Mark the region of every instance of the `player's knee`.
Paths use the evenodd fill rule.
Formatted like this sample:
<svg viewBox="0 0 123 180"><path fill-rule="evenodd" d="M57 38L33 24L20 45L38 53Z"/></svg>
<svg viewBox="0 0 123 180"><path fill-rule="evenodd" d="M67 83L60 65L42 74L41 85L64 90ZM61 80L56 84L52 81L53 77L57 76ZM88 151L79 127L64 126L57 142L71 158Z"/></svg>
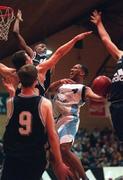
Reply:
<svg viewBox="0 0 123 180"><path fill-rule="evenodd" d="M69 144L61 144L60 146L62 154L65 154L69 152L70 150L71 145Z"/></svg>

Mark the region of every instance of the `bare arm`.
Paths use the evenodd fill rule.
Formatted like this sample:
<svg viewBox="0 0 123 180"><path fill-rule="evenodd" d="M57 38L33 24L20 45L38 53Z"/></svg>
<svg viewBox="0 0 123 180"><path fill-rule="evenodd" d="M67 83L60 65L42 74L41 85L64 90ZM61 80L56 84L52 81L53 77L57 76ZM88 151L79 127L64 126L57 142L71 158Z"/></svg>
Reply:
<svg viewBox="0 0 123 180"><path fill-rule="evenodd" d="M17 15L13 28L13 32L21 48L24 49L31 58L33 57L33 51L26 43L23 37L21 36L20 31L19 24L20 26L20 21L23 21L22 16L22 14L20 10L18 10Z"/></svg>
<svg viewBox="0 0 123 180"><path fill-rule="evenodd" d="M14 108L13 105L13 96L12 98L8 98L6 103L7 111L7 119L5 123L6 123L6 126L8 124L10 119L12 116Z"/></svg>
<svg viewBox="0 0 123 180"><path fill-rule="evenodd" d="M88 32L82 33L76 36L71 40L57 49L56 51L47 61L43 62L37 67L40 74L40 78L41 82L42 82L48 69L52 69L60 59L68 53L73 47L77 41L84 39L84 38L92 33L92 31L90 31Z"/></svg>
<svg viewBox="0 0 123 180"><path fill-rule="evenodd" d="M58 136L56 132L55 125L53 117L52 109L52 105L50 101L46 99L43 99L43 103L41 109L42 107L41 111L42 109L43 119L44 119L46 128L48 135L49 142L51 146L52 151L54 155L56 162L58 162L62 163L62 157L61 159L60 149L59 140Z"/></svg>
<svg viewBox="0 0 123 180"><path fill-rule="evenodd" d="M7 78L3 78L2 81L4 86L9 94L9 97L14 97L15 96L15 92L16 90L14 86L11 81L10 82Z"/></svg>
<svg viewBox="0 0 123 180"><path fill-rule="evenodd" d="M93 22L97 27L100 37L102 40L102 41L106 47L108 51L112 56L113 58L117 60L121 58L122 55L123 57L123 51L119 50L117 47L112 41L103 24L101 18L101 12L99 12L95 10L92 15L91 18L91 22Z"/></svg>
<svg viewBox="0 0 123 180"><path fill-rule="evenodd" d="M64 84L69 84L74 83L74 81L70 79L69 79L65 78L67 79L62 79L54 82L51 84L46 92L46 97L50 97L47 95L53 95L51 96L55 95L59 87Z"/></svg>
<svg viewBox="0 0 123 180"><path fill-rule="evenodd" d="M0 64L0 74L4 77L9 76L13 76L13 74L15 71L15 69L7 67L7 66L1 63Z"/></svg>
<svg viewBox="0 0 123 180"><path fill-rule="evenodd" d="M45 124L48 135L48 137L51 148L52 153L55 160L56 167L59 175L59 177L61 180L65 180L67 176L72 175L67 166L63 163L61 154L60 149L59 139L57 134L56 132L54 120L53 118L52 105L50 101L44 98L42 102L42 108L41 108L44 120L45 120Z"/></svg>
<svg viewBox="0 0 123 180"><path fill-rule="evenodd" d="M94 93L90 87L86 87L86 94L85 95L87 99L93 100L98 102L99 101L104 101L105 99L105 98Z"/></svg>

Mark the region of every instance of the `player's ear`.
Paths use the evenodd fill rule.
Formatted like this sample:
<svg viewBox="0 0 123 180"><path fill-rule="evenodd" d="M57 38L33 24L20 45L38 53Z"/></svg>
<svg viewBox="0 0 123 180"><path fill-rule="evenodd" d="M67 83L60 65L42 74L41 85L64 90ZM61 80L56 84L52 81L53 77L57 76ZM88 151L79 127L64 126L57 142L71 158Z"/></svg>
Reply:
<svg viewBox="0 0 123 180"><path fill-rule="evenodd" d="M35 87L38 83L38 80L35 80L34 85Z"/></svg>
<svg viewBox="0 0 123 180"><path fill-rule="evenodd" d="M81 76L85 76L85 72L81 70L80 73Z"/></svg>

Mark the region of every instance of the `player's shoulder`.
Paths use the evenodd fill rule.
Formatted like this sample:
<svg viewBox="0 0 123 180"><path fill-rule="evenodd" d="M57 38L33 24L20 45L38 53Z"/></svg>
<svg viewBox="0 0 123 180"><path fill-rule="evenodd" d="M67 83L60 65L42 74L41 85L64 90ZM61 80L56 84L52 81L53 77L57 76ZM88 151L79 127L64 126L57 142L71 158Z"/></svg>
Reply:
<svg viewBox="0 0 123 180"><path fill-rule="evenodd" d="M13 102L14 98L15 97L9 97L7 100L7 104L9 104Z"/></svg>
<svg viewBox="0 0 123 180"><path fill-rule="evenodd" d="M45 97L42 97L42 102L44 106L51 106L51 104L52 104L50 100Z"/></svg>

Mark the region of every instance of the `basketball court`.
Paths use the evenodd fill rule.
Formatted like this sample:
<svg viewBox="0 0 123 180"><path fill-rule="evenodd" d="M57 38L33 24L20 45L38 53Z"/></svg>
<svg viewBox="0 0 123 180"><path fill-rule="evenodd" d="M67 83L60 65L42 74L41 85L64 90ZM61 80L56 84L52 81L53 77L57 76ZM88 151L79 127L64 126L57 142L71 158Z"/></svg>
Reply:
<svg viewBox="0 0 123 180"><path fill-rule="evenodd" d="M73 51L68 54L56 67L55 73L57 74L53 80L57 80L64 77L68 75L68 69L74 64L79 63L83 63L87 65L90 70L89 78L86 80L89 86L95 86L95 92L100 93L105 91L103 82L98 82L99 86L93 81L97 76L99 77L102 75L111 78L114 71L115 62L112 58L108 53L105 48L102 44L96 29L89 20L91 12L95 9L102 11L103 15L103 19L107 30L111 36L112 40L116 43L117 46L123 49L123 1L121 0L118 1L114 0L111 1L105 0L103 2L99 0L82 0L84 1L76 0L77 1L69 0L70 1L62 0L64 1L50 0L42 1L38 0L29 2L19 0L15 2L5 0L0 3L0 57L1 63L4 63L8 66L12 66L10 59L11 55L19 49L19 47L13 35L12 29L16 16L18 9L22 10L23 18L23 22L21 22L20 27L21 33L26 41L27 41L29 46L33 47L36 43L41 42L46 43L49 49L54 52L58 47L74 37L78 33L87 31L92 30L93 34L85 40L79 42L74 46ZM82 119L80 126L82 128L86 128L89 130L93 131L94 127L101 129L107 127L112 127L110 119L110 115L109 110L107 113L107 104L103 104L102 107L101 114L98 110L99 104L86 107L81 112L80 116ZM99 174L91 169L86 170L87 177L91 180L118 180L122 180L123 174L123 167L112 167L103 167L99 170ZM0 114L1 119L0 126L0 138L1 140L5 129L6 109L4 113L0 110ZM0 109L3 109L6 108L3 102L6 101L6 92L0 79L1 88L0 91L0 101L1 99ZM55 180L54 174L49 170L44 172L41 180ZM109 81L105 88L110 85ZM83 121L83 114L85 115L85 119ZM91 108L88 111L87 108ZM5 96L5 99L2 97Z"/></svg>

